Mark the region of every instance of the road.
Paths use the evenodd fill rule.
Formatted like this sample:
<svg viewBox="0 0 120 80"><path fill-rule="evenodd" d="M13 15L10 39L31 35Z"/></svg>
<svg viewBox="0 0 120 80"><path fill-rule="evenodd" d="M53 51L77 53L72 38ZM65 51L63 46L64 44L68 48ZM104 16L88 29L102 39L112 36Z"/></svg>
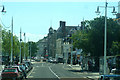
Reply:
<svg viewBox="0 0 120 80"><path fill-rule="evenodd" d="M33 64L33 68L28 74L27 78L29 79L33 79L37 80L38 79L43 80L43 79L47 80L45 79L52 80L91 80L89 79L83 79L87 77L83 74L79 75L81 74L76 74L76 72L72 71L70 68L70 66L68 66L65 64L60 64L62 63L57 64L49 63L41 62L37 62Z"/></svg>

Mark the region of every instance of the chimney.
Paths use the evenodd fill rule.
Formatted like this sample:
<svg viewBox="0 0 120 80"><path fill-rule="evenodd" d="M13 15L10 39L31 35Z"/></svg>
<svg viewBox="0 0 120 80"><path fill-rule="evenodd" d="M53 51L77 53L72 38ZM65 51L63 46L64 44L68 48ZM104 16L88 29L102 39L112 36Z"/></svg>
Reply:
<svg viewBox="0 0 120 80"><path fill-rule="evenodd" d="M64 21L60 21L60 27L65 27L66 26L66 22Z"/></svg>

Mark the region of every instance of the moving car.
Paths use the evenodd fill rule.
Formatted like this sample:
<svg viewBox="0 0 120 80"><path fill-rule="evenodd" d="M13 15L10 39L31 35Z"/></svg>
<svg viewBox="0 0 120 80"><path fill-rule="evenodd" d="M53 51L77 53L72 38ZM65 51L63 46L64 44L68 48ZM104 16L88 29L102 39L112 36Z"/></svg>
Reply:
<svg viewBox="0 0 120 80"><path fill-rule="evenodd" d="M1 74L2 80L7 80L5 79L10 80L14 80L18 79L22 80L23 76L21 74L17 69L18 68L5 68L2 72Z"/></svg>

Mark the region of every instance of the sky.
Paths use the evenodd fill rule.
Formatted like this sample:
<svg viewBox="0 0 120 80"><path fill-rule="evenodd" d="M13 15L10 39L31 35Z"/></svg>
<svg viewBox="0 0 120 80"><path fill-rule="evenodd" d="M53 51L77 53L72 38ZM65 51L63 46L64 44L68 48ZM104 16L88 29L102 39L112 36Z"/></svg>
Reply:
<svg viewBox="0 0 120 80"><path fill-rule="evenodd" d="M0 21L4 28L8 30L12 30L11 29L11 21L13 16L13 31L14 35L18 36L19 38L20 34L20 27L22 31L22 39L24 38L23 35L23 33L26 33L26 41L32 41L36 42L46 36L47 36L48 32L48 29L52 26L53 29L57 30L59 27L59 21L66 21L66 25L71 26L76 26L80 24L84 17L84 20L92 20L97 17L102 16L104 16L104 8L100 8L101 13L99 14L101 15L96 15L95 11L97 10L97 6L103 6L105 5L104 1L106 0L99 0L96 2L97 0L91 0L91 2L87 0L82 1L78 0L57 0L33 0L29 0L29 3L28 0L2 0L0 3L0 5L4 5L5 7L6 12L5 14L1 13L0 16ZM116 0L117 1L112 0L108 0L108 6L114 6L116 7L116 11L118 11L118 1ZM112 15L112 8L108 8L108 17L110 17L115 18L117 16ZM1 6L0 9L2 9ZM9 27L10 27L10 28L6 28Z"/></svg>

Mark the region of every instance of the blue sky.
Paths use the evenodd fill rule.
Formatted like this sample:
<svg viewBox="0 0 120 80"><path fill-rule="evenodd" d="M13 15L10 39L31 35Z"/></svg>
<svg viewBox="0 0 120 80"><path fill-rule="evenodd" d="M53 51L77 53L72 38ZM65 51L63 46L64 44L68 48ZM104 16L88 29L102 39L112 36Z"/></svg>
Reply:
<svg viewBox="0 0 120 80"><path fill-rule="evenodd" d="M103 2L14 2L14 0L10 2L9 2L6 0L4 2L0 3L0 5L4 5L7 12L7 13L3 15L1 12L1 19L5 26L10 26L12 17L13 15L14 23L14 34L18 36L19 38L20 26L22 29L22 33L25 32L27 40L28 40L28 37L30 41L35 41L35 42L42 38L48 34L48 30L51 25L54 29L58 29L59 25L59 21L66 21L66 25L76 25L80 24L84 17L85 20L91 20L95 18L96 17L98 17L95 12L97 8L97 6L103 6L106 4ZM112 15L112 9L108 9L108 17L110 17L114 18L116 17ZM109 2L108 6L118 6L118 2ZM104 8L100 8L101 14L99 15L104 15ZM118 7L116 7L116 11L118 11ZM8 30L12 28L6 28Z"/></svg>

